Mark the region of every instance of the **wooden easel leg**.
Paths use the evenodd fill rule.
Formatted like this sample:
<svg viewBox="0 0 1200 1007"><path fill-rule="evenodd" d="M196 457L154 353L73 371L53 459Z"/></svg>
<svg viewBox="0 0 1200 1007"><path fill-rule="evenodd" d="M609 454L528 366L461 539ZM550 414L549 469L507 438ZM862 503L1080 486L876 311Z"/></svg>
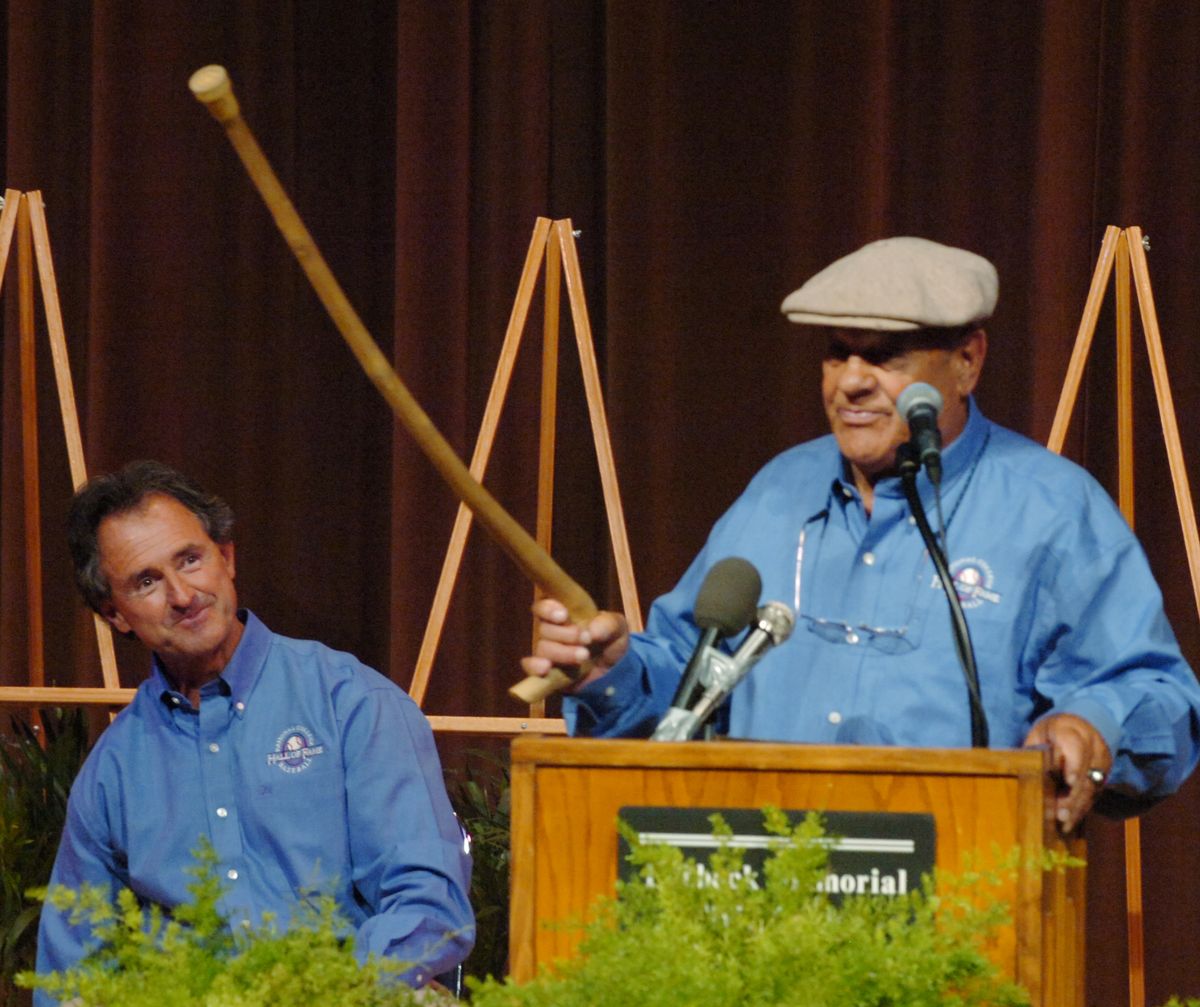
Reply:
<svg viewBox="0 0 1200 1007"><path fill-rule="evenodd" d="M0 212L0 290L2 290L4 279L6 275L12 237L15 229L21 197L21 192L6 188L3 199L3 208Z"/></svg>
<svg viewBox="0 0 1200 1007"><path fill-rule="evenodd" d="M1061 454L1066 434L1074 409L1108 282L1113 266L1117 242L1122 230L1111 224L1106 230L1073 349L1066 376L1047 445L1048 449L1057 454Z"/></svg>
<svg viewBox="0 0 1200 1007"><path fill-rule="evenodd" d="M1132 333L1130 239L1127 231L1121 231L1115 265L1116 378L1118 461L1118 505L1131 529L1135 526L1134 495ZM1140 823L1135 817L1124 823L1124 850L1130 1007L1144 1007L1144 964L1143 895L1141 865Z"/></svg>
<svg viewBox="0 0 1200 1007"><path fill-rule="evenodd" d="M1129 244L1127 233L1123 231L1118 242L1115 266L1116 387L1118 462L1118 506L1131 528L1135 526L1134 499L1132 332L1132 319Z"/></svg>
<svg viewBox="0 0 1200 1007"><path fill-rule="evenodd" d="M39 448L37 418L36 359L32 241L27 201L23 197L19 205L17 232L18 256L20 365L22 418L22 447L28 637L28 682L33 687L44 687L44 633L41 567L41 534Z"/></svg>
<svg viewBox="0 0 1200 1007"><path fill-rule="evenodd" d="M1129 249L1132 269L1155 389L1158 408L1181 526L1197 612L1200 613L1200 533L1197 528L1196 514L1183 455L1177 417L1169 382L1169 378L1149 275L1141 228L1131 227Z"/></svg>
<svg viewBox="0 0 1200 1007"><path fill-rule="evenodd" d="M555 479L555 466L558 378L560 342L560 318L562 262L559 244L549 235L546 244L542 357L542 374L540 404L539 451L537 502L536 539L547 551L552 551L553 529L553 491ZM535 598L542 595L542 590L535 585Z"/></svg>
<svg viewBox="0 0 1200 1007"><path fill-rule="evenodd" d="M1126 904L1130 1007L1145 1007L1145 966L1141 839L1140 820L1132 817L1124 822L1124 856L1126 876Z"/></svg>
<svg viewBox="0 0 1200 1007"><path fill-rule="evenodd" d="M482 482L493 445L500 416L519 349L550 228L548 218L537 218L518 286L518 290L469 470L477 481ZM433 663L442 634L473 518L472 511L464 504L460 504L415 668L409 694L419 707L423 704Z"/></svg>
<svg viewBox="0 0 1200 1007"><path fill-rule="evenodd" d="M544 303L537 491L536 540L547 552L552 554L558 385L560 341L561 268L561 252L551 233L547 235L543 292ZM545 717L546 703L543 697L530 704L530 714L534 717ZM533 596L536 603L545 593L535 583ZM536 639L536 625L530 634Z"/></svg>
<svg viewBox="0 0 1200 1007"><path fill-rule="evenodd" d="M630 629L636 632L644 628L634 580L631 555L620 496L589 317L583 292L582 277L570 219L555 222L556 235L562 251L563 265L582 368L583 379L600 473L622 602Z"/></svg>
<svg viewBox="0 0 1200 1007"><path fill-rule="evenodd" d="M29 207L31 231L48 331L51 353L58 393L73 487L77 489L86 481L87 475L75 397L67 353L65 335L43 201L40 192L34 191L25 195Z"/></svg>

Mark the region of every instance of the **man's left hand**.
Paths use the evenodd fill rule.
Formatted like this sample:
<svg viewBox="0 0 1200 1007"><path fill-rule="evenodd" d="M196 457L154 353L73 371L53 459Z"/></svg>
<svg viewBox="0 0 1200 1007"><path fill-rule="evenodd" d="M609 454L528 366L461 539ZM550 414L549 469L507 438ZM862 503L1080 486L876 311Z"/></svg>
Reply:
<svg viewBox="0 0 1200 1007"><path fill-rule="evenodd" d="M1071 833L1083 819L1101 792L1112 766L1112 755L1103 737L1087 720L1071 714L1054 714L1038 720L1023 743L1026 747L1045 746L1050 752L1050 771L1059 784L1059 791L1053 803L1053 815L1064 835ZM1092 778L1097 772L1102 775L1099 781Z"/></svg>

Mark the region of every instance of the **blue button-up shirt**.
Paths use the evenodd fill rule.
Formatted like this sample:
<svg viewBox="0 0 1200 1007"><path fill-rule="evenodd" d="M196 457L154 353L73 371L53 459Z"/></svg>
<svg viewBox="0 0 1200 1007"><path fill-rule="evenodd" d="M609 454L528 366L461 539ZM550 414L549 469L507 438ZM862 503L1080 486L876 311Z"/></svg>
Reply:
<svg viewBox="0 0 1200 1007"><path fill-rule="evenodd" d="M714 528L704 548L674 590L653 603L645 634L636 634L626 659L565 703L568 725L576 733L606 736L648 734L667 706L699 635L691 615L699 587L713 564L729 555L746 557L762 574L764 599L778 599L797 611L792 638L766 655L734 693L728 709L729 734L740 737L833 744L847 742L954 748L970 745L970 722L963 674L956 656L946 600L896 477L877 482L869 516L831 435L791 449L768 463ZM985 419L972 402L966 429L944 452L942 493L950 562L976 651L982 695L994 747L1018 747L1037 718L1052 712L1077 714L1097 727L1116 758L1109 790L1143 801L1173 791L1196 764L1200 731L1200 691L1163 614L1161 596L1138 542L1102 487L1078 466ZM919 485L926 509L936 527L933 490L922 474Z"/></svg>
<svg viewBox="0 0 1200 1007"><path fill-rule="evenodd" d="M293 640L271 633L252 613L241 613L247 626L223 675L203 688L198 709L172 687L158 662L130 705L102 735L74 784L51 885L129 887L140 897L169 908L187 900L188 868L202 836L212 843L226 890L220 907L231 923L258 923L267 911L286 923L305 892L332 891L355 932L358 955L375 954L418 965L405 977L416 984L464 959L473 942L474 922L468 899L470 861L447 797L431 729L416 705L396 685L351 657L314 642ZM87 935L48 906L41 915L37 971L62 970L80 958Z"/></svg>

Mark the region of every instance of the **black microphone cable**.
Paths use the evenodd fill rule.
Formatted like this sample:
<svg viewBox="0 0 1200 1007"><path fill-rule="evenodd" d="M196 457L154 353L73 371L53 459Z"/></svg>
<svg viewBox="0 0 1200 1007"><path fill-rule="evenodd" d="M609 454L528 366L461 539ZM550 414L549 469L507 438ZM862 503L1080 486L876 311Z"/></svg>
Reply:
<svg viewBox="0 0 1200 1007"><path fill-rule="evenodd" d="M985 748L989 747L989 729L982 701L975 655L969 630L954 581L949 569L944 547L945 531L941 508L940 490L935 486L939 522L941 526L942 542L938 541L930 527L917 487L917 475L921 464L912 443L905 443L898 448L897 457L902 486L918 528L938 574L949 608L955 648L967 688L971 730L972 747Z"/></svg>

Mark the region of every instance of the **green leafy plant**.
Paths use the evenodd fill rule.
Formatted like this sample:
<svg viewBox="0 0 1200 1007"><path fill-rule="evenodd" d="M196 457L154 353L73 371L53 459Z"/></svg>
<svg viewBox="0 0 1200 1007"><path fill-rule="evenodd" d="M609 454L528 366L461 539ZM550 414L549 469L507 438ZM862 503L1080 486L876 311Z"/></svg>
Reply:
<svg viewBox="0 0 1200 1007"><path fill-rule="evenodd" d="M447 771L447 789L452 804L463 826L471 836L473 866L470 896L476 919L476 941L473 951L464 963L464 974L479 978L505 975L508 947L510 854L510 773L507 760L490 752L474 750L468 752L463 769Z"/></svg>
<svg viewBox="0 0 1200 1007"><path fill-rule="evenodd" d="M231 929L217 908L222 892L213 849L206 842L196 854L197 865L190 869L195 880L189 885L190 901L176 908L168 918L158 906L143 907L129 889L123 890L114 906L105 888L53 889L46 899L75 922L90 925L97 947L69 971L39 976L26 972L17 976L20 985L42 989L62 1001L74 1000L81 1007L272 1007L282 1003L323 1003L349 1007L403 1007L417 1002L417 993L397 980L408 965L373 957L361 965L355 958L345 921L339 917L334 897L315 893L297 905L295 915L284 929L272 918L258 927Z"/></svg>
<svg viewBox="0 0 1200 1007"><path fill-rule="evenodd" d="M81 709L41 711L39 731L29 721L13 716L8 730L0 738L0 1006L5 1007L28 1001L28 994L16 988L12 979L18 971L33 967L36 951L36 935L40 903L26 893L48 882L65 816L69 789L89 750L87 721Z"/></svg>
<svg viewBox="0 0 1200 1007"><path fill-rule="evenodd" d="M827 868L821 821L814 815L794 827L778 809L764 810L766 825L780 841L766 861L761 882L746 878L741 851L723 844L708 862L704 886L696 885L697 865L675 848L640 844L626 828L639 879L619 885L617 899L605 902L595 922L587 926L579 956L547 969L530 983L471 980L475 1007L677 1007L712 1003L730 1007L946 1007L1014 1007L1030 1002L1024 991L1000 975L985 951L1008 911L1002 902L985 896L1005 880L1001 873L975 871L938 876L936 884L901 897L850 897L837 906L816 888ZM730 829L714 815L714 836L729 837Z"/></svg>

